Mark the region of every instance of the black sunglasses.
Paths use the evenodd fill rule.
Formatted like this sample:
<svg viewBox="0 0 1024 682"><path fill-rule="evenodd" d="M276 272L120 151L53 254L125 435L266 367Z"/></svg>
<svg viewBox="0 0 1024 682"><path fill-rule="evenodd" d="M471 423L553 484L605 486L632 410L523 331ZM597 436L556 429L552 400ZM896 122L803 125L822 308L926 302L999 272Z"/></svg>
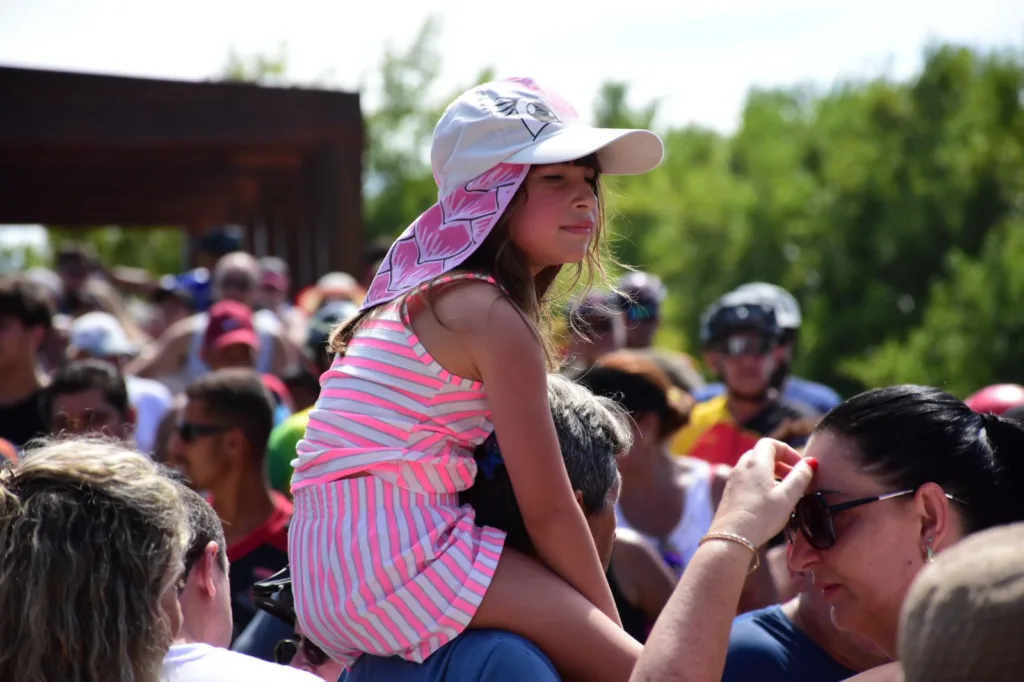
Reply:
<svg viewBox="0 0 1024 682"><path fill-rule="evenodd" d="M187 421L181 421L177 427L177 433L180 439L186 443L191 443L202 437L219 434L229 430L231 427L219 425L211 425L199 424Z"/></svg>
<svg viewBox="0 0 1024 682"><path fill-rule="evenodd" d="M876 502L897 498L915 493L917 489L909 489L830 505L821 492L804 495L797 503L785 530L788 541L793 542L799 530L811 546L820 551L831 549L838 542L834 524L834 516L841 512ZM946 497L952 500L963 502L947 492Z"/></svg>
<svg viewBox="0 0 1024 682"><path fill-rule="evenodd" d="M736 357L749 356L762 357L770 353L777 345L776 339L766 336L757 335L753 336L741 335L734 335L722 339L714 344L715 350L729 357Z"/></svg>
<svg viewBox="0 0 1024 682"><path fill-rule="evenodd" d="M297 639L285 639L277 642L273 651L273 658L275 663L283 665L290 664L300 649L309 663L316 668L322 665L328 660L327 654L307 638L301 637Z"/></svg>

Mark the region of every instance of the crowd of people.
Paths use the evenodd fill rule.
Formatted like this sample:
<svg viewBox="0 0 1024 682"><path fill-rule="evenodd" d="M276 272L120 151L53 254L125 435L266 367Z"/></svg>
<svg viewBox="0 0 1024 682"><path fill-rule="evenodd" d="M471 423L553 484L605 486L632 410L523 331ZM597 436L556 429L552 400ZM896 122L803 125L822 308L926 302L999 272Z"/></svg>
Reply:
<svg viewBox="0 0 1024 682"><path fill-rule="evenodd" d="M52 266L0 278L0 680L267 681L587 680L999 682L1018 678L1024 605L1024 386L992 385L963 400L926 385L880 387L845 400L831 388L793 374L802 323L799 301L777 285L754 281L722 294L700 318L699 358L655 345L668 291L655 274L631 270L613 282L605 273L602 176L651 172L662 160L662 142L650 131L595 129L581 122L569 104L528 78L479 85L455 100L437 125L431 156L440 198L392 244L366 250L363 273L327 273L312 287L295 292L283 260L248 254L239 229L221 226L203 237L196 269L160 278L103 263L83 244L60 244Z"/></svg>

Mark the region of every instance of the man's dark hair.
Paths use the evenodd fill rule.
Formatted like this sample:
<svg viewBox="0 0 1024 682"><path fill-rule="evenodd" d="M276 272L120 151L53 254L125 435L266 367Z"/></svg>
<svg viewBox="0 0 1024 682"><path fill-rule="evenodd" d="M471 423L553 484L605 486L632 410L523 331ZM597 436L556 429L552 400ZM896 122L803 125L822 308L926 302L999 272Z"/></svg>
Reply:
<svg viewBox="0 0 1024 682"><path fill-rule="evenodd" d="M256 456L262 459L265 453L270 433L273 427L274 408L275 400L263 383L259 374L252 370L241 368L229 368L214 371L200 377L188 386L186 393L189 400L201 401L206 412L220 420L222 425L241 430L245 435Z"/></svg>
<svg viewBox="0 0 1024 682"><path fill-rule="evenodd" d="M609 399L595 396L586 388L558 375L548 377L548 395L560 447L572 487L582 493L584 512L590 516L605 510L608 494L618 478L617 458L633 445L628 419L621 407ZM460 494L460 503L471 505L476 512L476 525L494 527L506 532L508 546L526 553L534 553L500 450L492 436L474 452L478 470L474 485Z"/></svg>
<svg viewBox="0 0 1024 682"><path fill-rule="evenodd" d="M53 406L58 396L82 393L92 390L100 392L104 401L116 410L124 421L129 418L130 406L125 380L116 366L104 361L93 359L84 359L69 362L60 368L52 377L49 385L44 392L42 402L43 415L48 420L52 418Z"/></svg>
<svg viewBox="0 0 1024 682"><path fill-rule="evenodd" d="M44 286L18 275L0 277L0 317L9 317L19 320L25 327L34 328L41 327L47 331L51 331L54 312L54 305L49 293Z"/></svg>
<svg viewBox="0 0 1024 682"><path fill-rule="evenodd" d="M228 563L226 551L226 541L222 523L214 508L200 495L191 489L183 482L175 478L187 517L190 538L184 561L184 574L182 579L186 580L204 552L206 547L212 541L218 544L217 562L226 575L228 569Z"/></svg>
<svg viewBox="0 0 1024 682"><path fill-rule="evenodd" d="M55 255L55 261L57 265L68 264L80 264L89 267L98 259L95 249L89 244L78 242L64 242L57 249Z"/></svg>

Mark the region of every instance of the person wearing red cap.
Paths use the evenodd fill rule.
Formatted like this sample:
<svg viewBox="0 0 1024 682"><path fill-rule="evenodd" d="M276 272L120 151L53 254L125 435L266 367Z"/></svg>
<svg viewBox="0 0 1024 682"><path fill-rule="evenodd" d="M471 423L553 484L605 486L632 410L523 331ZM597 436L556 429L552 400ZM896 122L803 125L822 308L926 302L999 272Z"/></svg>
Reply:
<svg viewBox="0 0 1024 682"><path fill-rule="evenodd" d="M1024 405L1024 386L1013 384L997 384L988 386L977 391L967 398L964 402L974 411L980 413L990 413L998 415L1003 415L1013 408Z"/></svg>
<svg viewBox="0 0 1024 682"><path fill-rule="evenodd" d="M203 361L214 371L230 367L239 367L254 368L260 344L260 340L254 326L252 310L244 304L230 300L224 300L213 305L209 312L209 321L204 335L201 356Z"/></svg>
<svg viewBox="0 0 1024 682"><path fill-rule="evenodd" d="M279 321L271 315L253 315L260 270L256 259L248 253L234 252L222 257L212 272L213 293L217 301L208 312L198 313L173 324L153 344L149 344L126 369L127 373L142 377L159 379L175 392L179 392L193 380L210 371L211 366L203 359L215 308L218 303L233 302L249 309L249 327L253 327L258 340L253 353L254 360L245 365L279 376L284 374L288 366L298 359L299 353L283 332ZM249 351L235 349L229 353L230 366L238 366L239 354L247 355ZM218 337L215 329L212 337Z"/></svg>

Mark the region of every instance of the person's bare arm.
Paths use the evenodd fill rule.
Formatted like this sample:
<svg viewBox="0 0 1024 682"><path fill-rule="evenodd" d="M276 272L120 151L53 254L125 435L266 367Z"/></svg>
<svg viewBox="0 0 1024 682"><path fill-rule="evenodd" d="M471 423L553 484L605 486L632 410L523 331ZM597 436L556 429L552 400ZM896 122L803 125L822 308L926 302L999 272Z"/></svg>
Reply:
<svg viewBox="0 0 1024 682"><path fill-rule="evenodd" d="M716 539L701 545L688 565L683 577L655 625L631 677L631 682L719 682L723 673L732 623L752 558L750 550L738 542ZM738 535L759 547L783 527L793 507L812 480L813 467L800 463L799 455L785 444L762 439L753 451L745 454L734 469L710 531ZM780 461L793 468L780 483L775 482L775 464Z"/></svg>
<svg viewBox="0 0 1024 682"><path fill-rule="evenodd" d="M137 357L130 362L125 369L125 373L147 378L155 378L173 373L179 370L186 358L196 322L194 318L190 317L175 323L153 342L145 346Z"/></svg>
<svg viewBox="0 0 1024 682"><path fill-rule="evenodd" d="M620 588L628 600L640 608L652 623L656 620L671 596L677 581L671 570L651 545L636 534L620 531L614 545L611 568Z"/></svg>
<svg viewBox="0 0 1024 682"><path fill-rule="evenodd" d="M561 453L547 398L547 379L545 359L541 344L515 307L496 291L484 292L478 287L462 287L448 294L463 307L461 318L466 322L462 341L486 389L493 423L526 528L541 560L615 622L621 623L588 526L574 495Z"/></svg>

